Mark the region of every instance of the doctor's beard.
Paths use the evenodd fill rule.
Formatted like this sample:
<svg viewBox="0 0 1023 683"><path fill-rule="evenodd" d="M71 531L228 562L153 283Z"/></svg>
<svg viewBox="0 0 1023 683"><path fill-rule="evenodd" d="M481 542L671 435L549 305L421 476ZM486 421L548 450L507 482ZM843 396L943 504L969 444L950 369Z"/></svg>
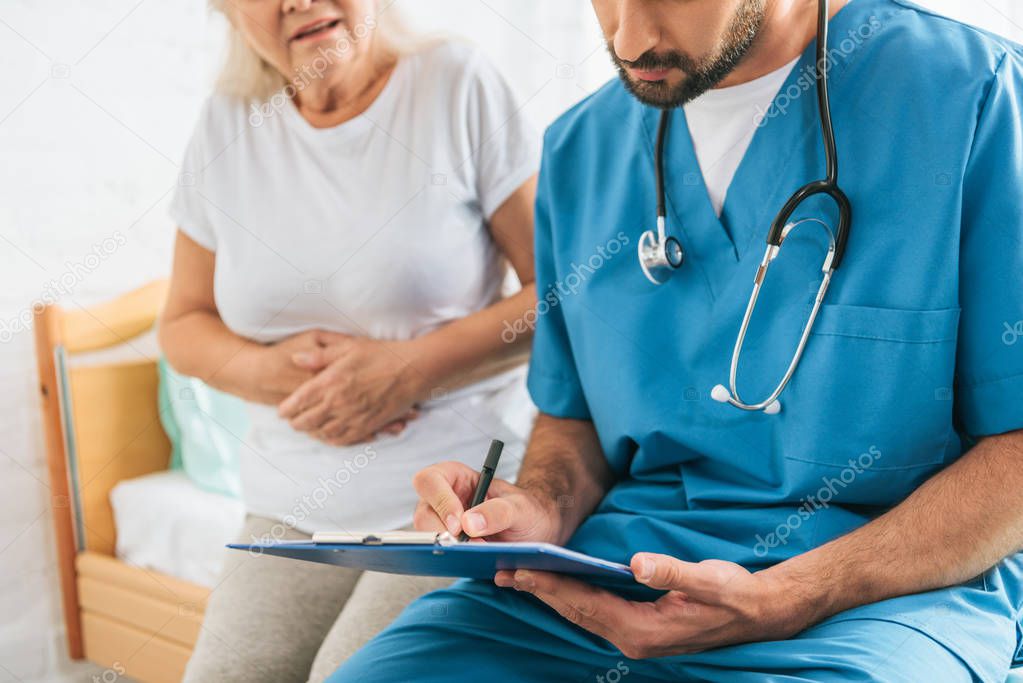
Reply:
<svg viewBox="0 0 1023 683"><path fill-rule="evenodd" d="M645 104L665 109L680 107L713 88L730 74L741 62L755 42L765 17L764 0L744 0L738 9L716 55L707 56L697 59L678 51L659 53L648 51L632 62L620 59L614 50L612 43L607 42L607 49L627 89L632 95ZM672 87L663 81L649 82L633 80L626 71L626 66L641 70L679 69L686 75L680 83Z"/></svg>

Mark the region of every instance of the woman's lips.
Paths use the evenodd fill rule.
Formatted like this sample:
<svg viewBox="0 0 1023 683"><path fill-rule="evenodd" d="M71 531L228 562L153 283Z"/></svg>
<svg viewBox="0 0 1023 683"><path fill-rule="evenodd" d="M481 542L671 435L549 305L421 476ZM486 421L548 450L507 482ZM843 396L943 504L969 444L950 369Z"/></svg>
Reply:
<svg viewBox="0 0 1023 683"><path fill-rule="evenodd" d="M665 80L671 72L671 68L664 68L666 69L645 70L629 69L630 73L637 79L648 82L653 82Z"/></svg>
<svg viewBox="0 0 1023 683"><path fill-rule="evenodd" d="M312 30L303 30L296 34L291 40L292 43L308 43L315 42L332 37L340 28L341 24L340 19L336 19L324 24L318 28L314 26Z"/></svg>

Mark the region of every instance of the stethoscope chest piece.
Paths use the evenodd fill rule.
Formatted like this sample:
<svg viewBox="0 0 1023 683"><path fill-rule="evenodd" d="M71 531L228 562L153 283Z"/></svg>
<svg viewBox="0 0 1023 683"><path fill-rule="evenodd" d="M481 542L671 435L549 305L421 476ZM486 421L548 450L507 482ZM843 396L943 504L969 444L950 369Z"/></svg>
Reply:
<svg viewBox="0 0 1023 683"><path fill-rule="evenodd" d="M659 216L657 232L649 230L642 234L638 244L638 256L643 273L650 282L656 285L662 284L668 281L673 273L682 266L685 258L684 251L679 241L673 237L665 236L664 219Z"/></svg>

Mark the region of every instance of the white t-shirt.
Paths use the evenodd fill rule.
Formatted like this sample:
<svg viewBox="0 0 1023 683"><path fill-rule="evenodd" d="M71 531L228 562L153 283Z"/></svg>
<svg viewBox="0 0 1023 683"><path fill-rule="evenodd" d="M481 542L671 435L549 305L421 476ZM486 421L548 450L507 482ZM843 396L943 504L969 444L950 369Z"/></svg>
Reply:
<svg viewBox="0 0 1023 683"><path fill-rule="evenodd" d="M720 217L728 189L761 121L760 115L767 110L794 66L800 60L796 59L785 66L762 77L739 85L711 90L683 106L699 164L715 212Z"/></svg>
<svg viewBox="0 0 1023 683"><path fill-rule="evenodd" d="M234 333L261 342L273 342L314 327L390 341L414 338L499 300L507 268L485 222L539 167L540 140L526 122L504 80L475 47L451 41L402 57L380 95L362 115L330 129L316 129L301 117L291 100L279 95L256 110L224 95L209 98L186 153L180 185L170 211L183 233L216 254L214 293L221 319ZM399 436L382 436L368 445L333 448L291 428L271 407L251 403L252 426L241 452L243 493L248 513L278 518L306 532L335 529L391 529L409 524L416 499L410 477L426 464L454 458L478 468L491 437L508 441L501 476L514 474L533 410L524 386L524 369L517 369L425 403L422 414Z"/></svg>

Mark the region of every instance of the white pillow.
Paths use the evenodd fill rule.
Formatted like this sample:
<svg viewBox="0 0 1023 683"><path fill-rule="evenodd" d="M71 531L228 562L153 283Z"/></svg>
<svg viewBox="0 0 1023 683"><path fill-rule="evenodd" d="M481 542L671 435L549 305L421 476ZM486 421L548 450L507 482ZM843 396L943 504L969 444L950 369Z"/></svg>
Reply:
<svg viewBox="0 0 1023 683"><path fill-rule="evenodd" d="M110 492L117 535L116 555L126 562L207 587L214 587L227 551L225 544L236 541L243 528L245 513L243 504L237 500L201 489L189 479L182 470L158 472L118 483Z"/></svg>

